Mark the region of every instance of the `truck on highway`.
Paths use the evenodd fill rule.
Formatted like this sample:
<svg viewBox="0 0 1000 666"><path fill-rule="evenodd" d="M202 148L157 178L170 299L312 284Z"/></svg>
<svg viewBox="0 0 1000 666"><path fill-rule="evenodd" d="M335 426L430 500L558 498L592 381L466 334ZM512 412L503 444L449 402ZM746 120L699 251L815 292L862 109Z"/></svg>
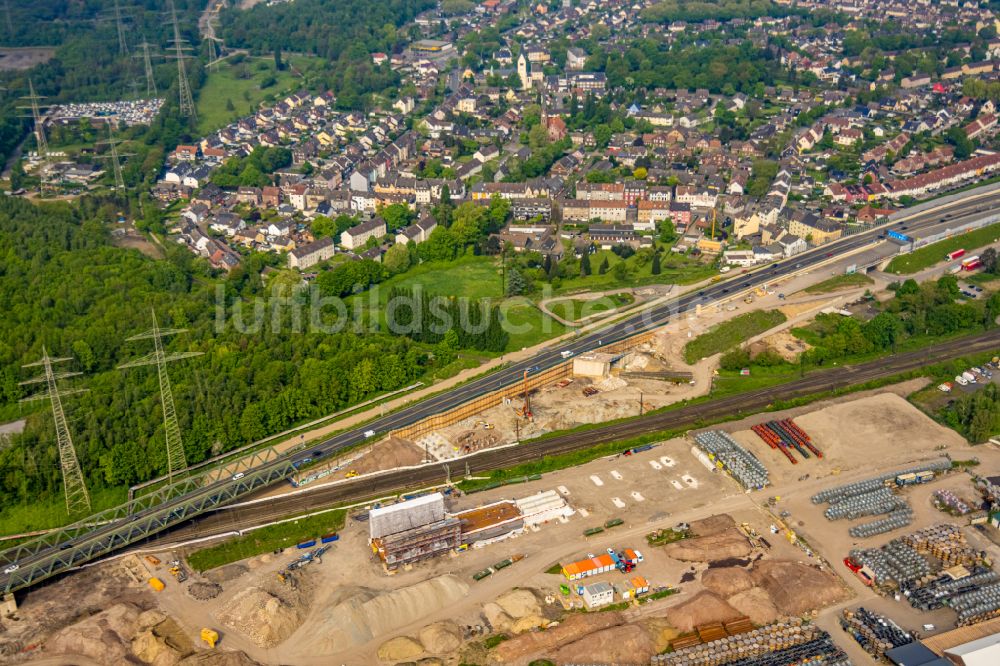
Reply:
<svg viewBox="0 0 1000 666"><path fill-rule="evenodd" d="M951 252L946 255L946 260L951 261L959 258L965 255L966 252L965 249L958 249Z"/></svg>
<svg viewBox="0 0 1000 666"><path fill-rule="evenodd" d="M569 358L573 356L574 352L569 350L564 350L560 352L560 356L565 359Z"/></svg>

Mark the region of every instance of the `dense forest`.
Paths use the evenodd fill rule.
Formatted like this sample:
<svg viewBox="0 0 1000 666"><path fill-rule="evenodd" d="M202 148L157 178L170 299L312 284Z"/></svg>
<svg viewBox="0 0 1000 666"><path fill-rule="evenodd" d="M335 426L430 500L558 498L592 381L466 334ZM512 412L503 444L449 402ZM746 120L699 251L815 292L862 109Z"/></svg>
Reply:
<svg viewBox="0 0 1000 666"><path fill-rule="evenodd" d="M20 365L39 359L44 345L52 356L73 356L66 369L85 373L70 384L90 391L65 399L66 411L84 472L91 490L134 483L165 472L165 456L156 372L150 369L118 370L117 365L150 350L125 338L150 328L150 309L156 310L161 326L189 329L167 341L169 349L203 351L204 355L169 367L189 463L283 429L302 420L327 414L378 392L406 386L448 359L404 337L346 328L340 332L322 333L294 324L295 306L302 306L302 321L309 324L309 293L289 292L261 301L269 306L261 326L253 326L251 300L268 294L253 256L224 280L213 277L206 264L180 247L167 247L168 259L159 262L110 245L107 222L115 216L116 207L85 198L76 208L61 204L35 206L16 198L0 197L0 296L5 312L0 322L0 408L7 418L18 415L17 401L25 394L17 383L31 374ZM26 432L0 451L0 506L61 493L55 435L46 409L31 412ZM219 304L225 306L221 325L216 308ZM321 313L322 322L329 324L330 313Z"/></svg>

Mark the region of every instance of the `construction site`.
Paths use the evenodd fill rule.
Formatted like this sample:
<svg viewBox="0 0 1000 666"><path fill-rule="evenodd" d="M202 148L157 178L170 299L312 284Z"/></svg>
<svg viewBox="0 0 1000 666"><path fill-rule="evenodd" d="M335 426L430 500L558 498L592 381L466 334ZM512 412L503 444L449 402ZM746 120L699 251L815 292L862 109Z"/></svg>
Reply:
<svg viewBox="0 0 1000 666"><path fill-rule="evenodd" d="M1000 462L995 448L970 449L961 437L933 422L903 398L924 384L913 382L732 422L515 484L466 495L450 485L353 510L339 534L316 535L296 547L198 573L186 566L184 556L199 544L158 552L136 552L53 583L27 597L15 620L5 619L1 651L12 664L59 657L83 664L104 663L103 654L140 655L149 663L261 663L327 664L420 663L525 664L539 657L562 663L722 664L734 653L766 663L809 656L824 664L869 663L871 650L841 628L844 621L860 636L866 612L890 615L912 639L964 623L954 609L896 602L892 585L869 585L843 561L921 530L944 529L976 557L954 561L981 578L998 548L980 529L940 509L975 500L970 474L938 463L977 457L984 468ZM830 519L814 496L880 476L891 479L893 498L910 506L912 519L904 528L864 538L848 531L880 516ZM748 491L732 451L757 463L766 480ZM531 410L543 410L547 395L594 381L581 376L563 387L531 392ZM896 485L896 477L923 471L933 472L926 482ZM941 567L931 569L921 585L940 585ZM65 597L81 598L80 613L64 610ZM725 450L706 451L707 441L725 441ZM498 412L523 407L514 395ZM492 430L501 430L501 418L485 416ZM582 363L603 367L606 359L582 358ZM201 635L218 636L214 649Z"/></svg>

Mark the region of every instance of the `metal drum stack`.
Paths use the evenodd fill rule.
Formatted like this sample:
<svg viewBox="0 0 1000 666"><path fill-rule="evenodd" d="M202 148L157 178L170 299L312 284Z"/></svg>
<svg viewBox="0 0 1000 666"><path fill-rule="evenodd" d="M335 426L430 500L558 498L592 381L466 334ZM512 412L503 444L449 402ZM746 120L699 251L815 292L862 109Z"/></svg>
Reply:
<svg viewBox="0 0 1000 666"><path fill-rule="evenodd" d="M744 633L727 637L701 645L680 649L668 654L654 656L650 662L655 666L785 666L789 664L808 664L816 666L848 666L849 662L843 652L832 643L828 634L814 625L806 624L797 619L769 625Z"/></svg>
<svg viewBox="0 0 1000 666"><path fill-rule="evenodd" d="M886 651L913 642L913 637L902 629L891 620L881 615L861 607L856 610L844 609L840 622L843 629L854 637L857 642L870 654L880 660Z"/></svg>
<svg viewBox="0 0 1000 666"><path fill-rule="evenodd" d="M769 474L767 468L754 456L732 438L729 434L722 431L709 431L696 434L694 438L698 445L707 453L722 464L727 471L745 488L749 490L761 489L769 485Z"/></svg>
<svg viewBox="0 0 1000 666"><path fill-rule="evenodd" d="M913 513L912 508L908 505L904 504L903 506L893 510L884 518L851 527L849 531L850 536L857 538L865 538L885 533L908 526L913 520Z"/></svg>

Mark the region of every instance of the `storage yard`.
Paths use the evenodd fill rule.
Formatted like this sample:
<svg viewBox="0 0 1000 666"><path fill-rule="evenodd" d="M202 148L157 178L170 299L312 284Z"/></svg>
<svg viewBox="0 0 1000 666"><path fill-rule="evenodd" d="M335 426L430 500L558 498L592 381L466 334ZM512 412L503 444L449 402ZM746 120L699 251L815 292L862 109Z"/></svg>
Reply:
<svg viewBox="0 0 1000 666"><path fill-rule="evenodd" d="M927 623L944 631L961 621L960 612L934 602L943 589L952 595L970 620L986 617L964 587L941 579L960 564L986 592L995 578L984 569L981 550L996 558L1000 550L961 517L962 505L976 506L979 494L964 471L944 471L943 459L981 458L983 468L1000 460L993 448L970 449L955 433L939 427L894 392L908 393L919 386L913 384L748 418L511 485L466 495L445 488L352 512L339 535L315 535L300 548L270 553L181 580L168 569L181 552L151 554L160 565L135 556L99 566L129 591L114 593L171 621L186 640L169 642L197 652L202 627L220 633L219 650L241 652L260 663L271 663L279 647L285 664L443 663L522 664L543 656L558 663L648 663L692 666L723 664L780 664L809 659L816 664L870 663L866 652L886 652ZM56 582L21 608L25 630L18 645L41 644L42 654L89 655L86 641L52 641L37 620L51 610L55 592L72 595L77 576ZM922 556L944 557L906 578L910 599L897 601L893 584L873 554L894 540ZM903 503L910 508L909 525L880 535L853 536L851 529L892 515ZM871 588L842 561L854 550L885 583ZM897 634L866 613L882 614L900 624ZM148 586L151 576L164 582L159 593ZM750 472L758 475L752 484L739 476Z"/></svg>

